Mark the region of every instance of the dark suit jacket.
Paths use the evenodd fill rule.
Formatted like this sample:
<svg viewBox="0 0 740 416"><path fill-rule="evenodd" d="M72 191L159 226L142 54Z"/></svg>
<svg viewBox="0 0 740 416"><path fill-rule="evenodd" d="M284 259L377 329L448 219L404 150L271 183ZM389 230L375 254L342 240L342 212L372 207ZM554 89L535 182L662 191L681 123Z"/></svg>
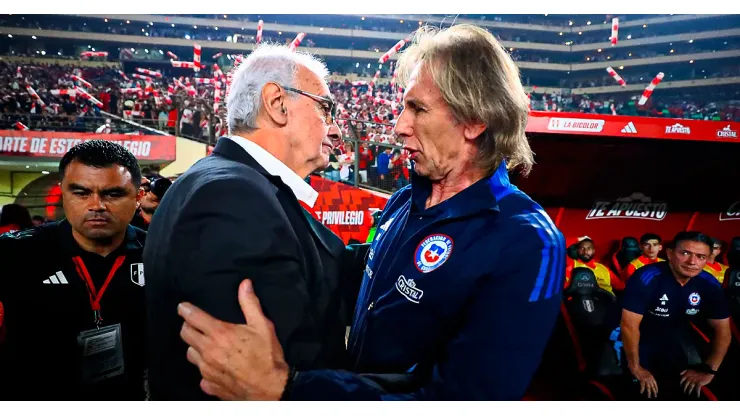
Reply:
<svg viewBox="0 0 740 416"><path fill-rule="evenodd" d="M300 369L344 367L345 354L344 333L355 304L347 304L346 299L355 299L362 276L365 251L348 251L339 238L304 211L290 189L279 177L271 176L239 145L228 139L220 139L212 155L197 162L171 186L159 206L150 225L144 259L145 267L148 322L149 380L152 400L200 400L208 398L199 387L201 377L197 368L186 360L187 345L178 336L183 322L176 312L178 302L189 301L219 319L234 323L245 323L237 299L238 286L243 279L250 278L266 315L274 324L288 363Z"/></svg>

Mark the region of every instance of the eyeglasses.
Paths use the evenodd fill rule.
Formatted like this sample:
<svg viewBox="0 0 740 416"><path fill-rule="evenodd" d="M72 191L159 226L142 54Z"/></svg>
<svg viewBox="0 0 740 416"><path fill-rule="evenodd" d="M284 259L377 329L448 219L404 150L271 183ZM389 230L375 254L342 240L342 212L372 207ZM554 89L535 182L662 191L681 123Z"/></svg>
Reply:
<svg viewBox="0 0 740 416"><path fill-rule="evenodd" d="M335 101L329 98L317 95L310 93L297 89L283 86L281 87L288 91L294 92L307 97L315 101L321 105L323 112L324 110L325 120L327 124L332 124L336 118L336 110L337 106Z"/></svg>

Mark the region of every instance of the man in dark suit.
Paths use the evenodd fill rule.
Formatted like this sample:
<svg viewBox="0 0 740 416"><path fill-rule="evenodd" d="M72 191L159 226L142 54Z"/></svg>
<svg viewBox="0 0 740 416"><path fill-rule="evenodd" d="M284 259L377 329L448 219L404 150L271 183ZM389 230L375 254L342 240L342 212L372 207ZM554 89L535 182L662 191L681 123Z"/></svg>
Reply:
<svg viewBox="0 0 740 416"><path fill-rule="evenodd" d="M266 313L274 324L280 344L290 365L300 369L342 366L345 352L344 336L353 305L345 305L342 294L348 287L340 278L341 259L350 258L342 241L307 213L300 204L312 207L318 195L302 178L327 165L333 141L339 138L340 131L334 119L334 105L326 80L328 73L324 64L307 54L292 52L286 47L265 45L253 52L235 72L227 102L230 137L221 137L211 155L197 162L172 185L153 216L144 257L147 285L151 397L155 400L209 399L200 388L201 375L196 367L188 363L191 353L179 335L183 320L177 314L177 304L187 300L226 322L242 323L246 322L235 295L243 278L253 279L255 291ZM355 296L362 276L357 276L357 286L353 288Z"/></svg>

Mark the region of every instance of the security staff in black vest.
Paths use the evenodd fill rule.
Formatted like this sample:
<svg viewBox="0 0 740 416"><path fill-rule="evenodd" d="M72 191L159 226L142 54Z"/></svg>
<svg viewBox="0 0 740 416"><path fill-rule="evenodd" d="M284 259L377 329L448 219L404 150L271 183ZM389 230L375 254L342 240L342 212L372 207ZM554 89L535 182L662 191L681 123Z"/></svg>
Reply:
<svg viewBox="0 0 740 416"><path fill-rule="evenodd" d="M73 147L62 159L59 165L65 220L0 236L0 298L5 310L4 326L5 340L0 346L0 400L141 400L145 398L145 316L144 275L142 255L146 233L129 225L141 197L139 189L141 174L136 158L121 145L95 139Z"/></svg>

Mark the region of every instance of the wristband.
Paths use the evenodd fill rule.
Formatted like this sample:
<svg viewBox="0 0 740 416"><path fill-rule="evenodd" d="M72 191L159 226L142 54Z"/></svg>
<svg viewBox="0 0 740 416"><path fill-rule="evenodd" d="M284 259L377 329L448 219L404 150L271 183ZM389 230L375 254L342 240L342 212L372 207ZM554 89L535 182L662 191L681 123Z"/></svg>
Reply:
<svg viewBox="0 0 740 416"><path fill-rule="evenodd" d="M297 370L291 366L289 370L287 381L282 394L279 401L285 401L289 400L290 395L293 385L295 379L297 374Z"/></svg>

